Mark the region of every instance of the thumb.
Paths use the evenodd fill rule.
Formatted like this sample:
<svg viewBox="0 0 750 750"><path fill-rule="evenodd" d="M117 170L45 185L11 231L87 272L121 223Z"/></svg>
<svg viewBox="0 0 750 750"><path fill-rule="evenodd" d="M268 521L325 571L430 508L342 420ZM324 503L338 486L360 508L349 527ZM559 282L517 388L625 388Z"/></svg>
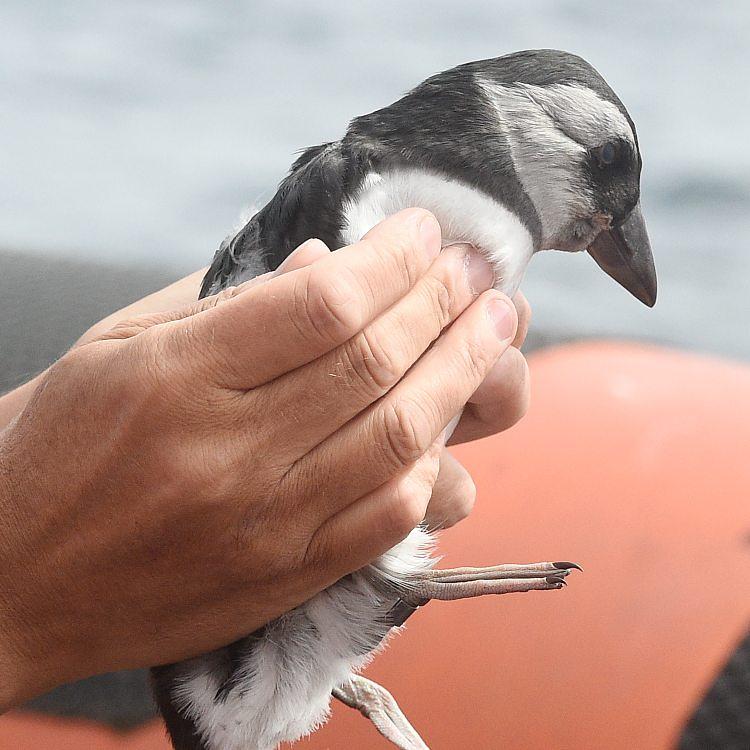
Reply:
<svg viewBox="0 0 750 750"><path fill-rule="evenodd" d="M297 270L313 263L331 252L324 242L318 239L309 239L296 248L282 263L276 270L258 276L234 287L229 287L215 294L175 309L146 314L120 321L107 331L94 338L91 342L131 338L154 326L179 320L196 315L206 310L211 309L232 298L279 275Z"/></svg>

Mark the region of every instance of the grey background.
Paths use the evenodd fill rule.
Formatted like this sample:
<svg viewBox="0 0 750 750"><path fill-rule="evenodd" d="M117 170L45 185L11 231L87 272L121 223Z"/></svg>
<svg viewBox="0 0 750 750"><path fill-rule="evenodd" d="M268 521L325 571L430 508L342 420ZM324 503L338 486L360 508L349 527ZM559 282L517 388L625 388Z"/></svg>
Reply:
<svg viewBox="0 0 750 750"><path fill-rule="evenodd" d="M626 103L638 126L644 156L643 201L660 274L660 299L655 310L646 310L600 273L588 258L548 254L535 258L523 288L534 306L536 343L599 335L635 337L743 359L750 358L747 237L750 226L749 2L597 2L593 0L378 2L336 3L195 1L123 2L5 0L0 8L0 390L18 383L56 358L92 321L206 262L246 206L267 199L299 148L340 136L348 119L388 103L427 75L458 63L531 47L560 47L583 55L599 68ZM64 688L36 702L50 710L87 713L127 725L150 713L141 672Z"/></svg>

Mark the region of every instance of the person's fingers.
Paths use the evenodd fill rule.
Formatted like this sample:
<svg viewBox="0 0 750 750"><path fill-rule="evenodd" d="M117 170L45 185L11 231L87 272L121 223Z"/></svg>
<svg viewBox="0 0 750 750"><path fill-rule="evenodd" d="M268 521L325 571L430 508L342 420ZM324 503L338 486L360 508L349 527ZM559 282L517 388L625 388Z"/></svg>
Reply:
<svg viewBox="0 0 750 750"><path fill-rule="evenodd" d="M288 256L284 260L275 271L271 272L271 276L276 276L302 268L311 264L330 254L331 250L328 247L322 240L315 238L311 238L304 242L298 247Z"/></svg>
<svg viewBox="0 0 750 750"><path fill-rule="evenodd" d="M519 289L512 299L517 312L518 322L518 328L512 346L520 349L526 338L531 320L531 308L527 299Z"/></svg>
<svg viewBox="0 0 750 750"><path fill-rule="evenodd" d="M247 291L252 288L265 283L276 277L308 266L326 256L332 252L323 241L316 238L312 238L305 241L287 256L277 269L254 277L235 286L227 287L219 292L201 299L175 313L175 320L199 313L212 308Z"/></svg>
<svg viewBox="0 0 750 750"><path fill-rule="evenodd" d="M424 521L426 526L429 530L434 530L451 527L468 516L474 506L476 498L476 487L469 473L463 466L447 449L443 449L440 458L440 469L427 510Z"/></svg>
<svg viewBox="0 0 750 750"><path fill-rule="evenodd" d="M482 438L509 428L521 419L526 412L529 402L529 380L527 363L519 351L509 350L495 364L486 379L472 396L463 412L456 428L449 438L449 445ZM518 320L518 328L512 346L517 350L524 344L531 318L531 307L522 292L518 291L512 300L517 312Z"/></svg>
<svg viewBox="0 0 750 750"><path fill-rule="evenodd" d="M401 541L423 520L439 470L442 440L436 440L414 464L389 481L343 509L322 523L312 537L307 550L306 561L312 569L320 570L334 580L349 571L366 565Z"/></svg>
<svg viewBox="0 0 750 750"><path fill-rule="evenodd" d="M75 343L74 348L107 337L108 332L114 327L121 323L126 322L143 315L154 315L170 309L181 308L192 303L197 299L202 279L208 269L204 267L174 282L168 286L136 301L112 313L90 327Z"/></svg>
<svg viewBox="0 0 750 750"><path fill-rule="evenodd" d="M283 275L236 295L224 304L192 317L186 334L194 345L186 349L182 339L179 350L186 351L195 366L196 352L201 353L217 386L246 391L307 363L338 346L356 334L375 317L403 296L425 272L441 249L440 227L432 214L421 209L407 209L381 222L359 243L342 249L311 265Z"/></svg>
<svg viewBox="0 0 750 750"><path fill-rule="evenodd" d="M312 237L304 242L288 255L276 270L267 272L254 277L235 286L228 287L217 293L197 301L194 305L194 314L216 306L220 303L232 298L281 275L306 267L326 256L330 255L331 251L323 241Z"/></svg>
<svg viewBox="0 0 750 750"><path fill-rule="evenodd" d="M530 398L530 380L527 362L522 353L514 347L509 347L491 369L484 380L467 402L458 425L449 440L449 444L455 444L483 438L509 428L518 422L527 411Z"/></svg>
<svg viewBox="0 0 750 750"><path fill-rule="evenodd" d="M155 306L156 302L147 297L151 304L145 306L136 317L121 317L115 320L113 315L110 325L89 340L106 340L130 338L153 326L170 322L178 321L216 307L255 286L265 283L275 277L307 266L330 253L329 249L320 239L310 239L303 243L290 254L276 270L260 275L234 287L229 287L215 294L197 300L200 281L196 284L195 273L178 283L181 295L187 286L182 282L189 281L189 287L195 294L196 299L175 307L149 311L145 308ZM169 286L165 291L164 301L178 298ZM129 308L125 308L122 312L130 310L136 313L138 302ZM200 271L202 279L206 269ZM78 343L89 343L82 340Z"/></svg>
<svg viewBox="0 0 750 750"><path fill-rule="evenodd" d="M469 245L456 245L445 249L428 271L405 296L346 343L307 366L280 377L264 389L270 406L280 414L294 414L298 427L293 443L286 439L281 446L278 434L272 433L267 438L294 461L304 454L394 387L440 334L482 292L490 288L493 282L492 268ZM284 429L283 424L272 424L268 427L273 431ZM256 393L249 394L248 407L252 407Z"/></svg>
<svg viewBox="0 0 750 750"><path fill-rule="evenodd" d="M481 295L435 343L400 382L385 396L295 463L286 474L282 483L293 496L297 487L305 486L311 476L316 476L320 490L321 503L310 509L311 514L322 513L334 514L352 497L361 497L414 463L436 439L477 388L501 353L509 346L515 335L516 325L515 309L509 299L492 289Z"/></svg>

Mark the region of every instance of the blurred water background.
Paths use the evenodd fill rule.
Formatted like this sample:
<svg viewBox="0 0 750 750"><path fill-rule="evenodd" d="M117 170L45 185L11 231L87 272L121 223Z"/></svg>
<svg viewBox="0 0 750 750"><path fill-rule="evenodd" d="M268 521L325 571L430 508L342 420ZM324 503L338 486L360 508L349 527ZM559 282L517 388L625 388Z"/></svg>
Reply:
<svg viewBox="0 0 750 750"><path fill-rule="evenodd" d="M0 9L0 249L0 277L44 318L53 319L76 305L46 290L41 300L33 299L36 282L57 258L85 261L70 272L82 280L74 293L84 298L96 282L91 262L135 267L158 282L204 265L245 206L267 200L299 148L339 137L350 117L384 106L431 73L465 61L532 47L560 47L583 55L603 73L628 107L638 127L644 156L643 201L659 271L661 297L654 311L646 310L604 276L585 255L573 258L549 253L535 258L524 286L535 310L535 329L550 340L596 335L636 337L750 359L748 327L750 263L747 240L750 223L750 74L750 2L720 2L632 0L624 4L577 0L429 2L236 2L220 0L97 2L93 0L4 0Z"/></svg>

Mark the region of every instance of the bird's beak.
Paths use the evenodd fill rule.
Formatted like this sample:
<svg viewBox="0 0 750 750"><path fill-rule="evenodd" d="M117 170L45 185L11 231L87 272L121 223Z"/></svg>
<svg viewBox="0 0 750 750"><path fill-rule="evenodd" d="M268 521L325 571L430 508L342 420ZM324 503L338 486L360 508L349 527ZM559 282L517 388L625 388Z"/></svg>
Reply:
<svg viewBox="0 0 750 750"><path fill-rule="evenodd" d="M654 307L657 295L657 279L651 247L639 202L620 226L601 232L589 247L588 252L602 269L606 273L647 306Z"/></svg>

